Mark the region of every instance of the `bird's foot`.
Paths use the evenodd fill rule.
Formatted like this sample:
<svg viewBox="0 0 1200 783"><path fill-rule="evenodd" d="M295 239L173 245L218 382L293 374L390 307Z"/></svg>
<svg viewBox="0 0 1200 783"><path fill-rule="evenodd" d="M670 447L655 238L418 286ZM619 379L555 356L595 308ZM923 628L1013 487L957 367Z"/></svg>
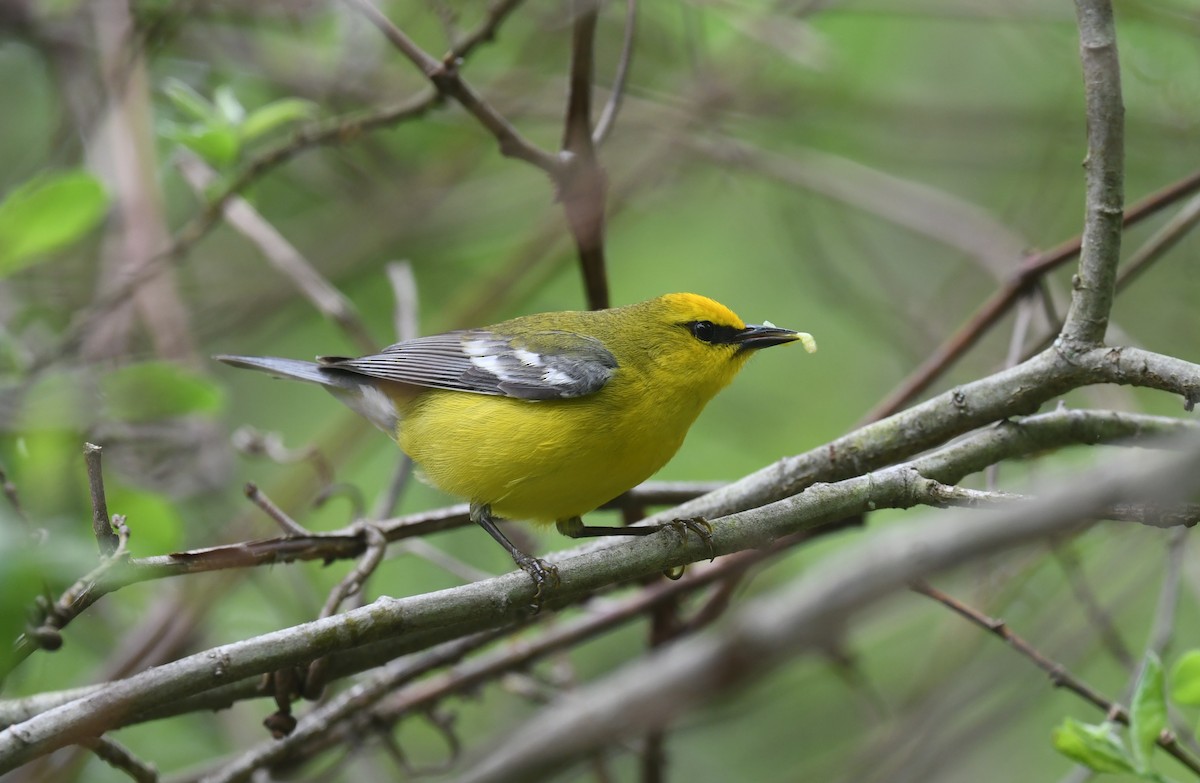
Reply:
<svg viewBox="0 0 1200 783"><path fill-rule="evenodd" d="M688 532L694 533L706 544L709 554L709 560L712 561L715 557L715 553L712 535L712 525L702 517L693 517L693 518L673 520L662 525L663 529L670 529L677 533L685 543Z"/></svg>
<svg viewBox="0 0 1200 783"><path fill-rule="evenodd" d="M541 610L546 590L556 589L561 583L558 569L553 563L522 553L514 554L514 560L518 566L528 574L534 583L535 589L532 604L535 614Z"/></svg>

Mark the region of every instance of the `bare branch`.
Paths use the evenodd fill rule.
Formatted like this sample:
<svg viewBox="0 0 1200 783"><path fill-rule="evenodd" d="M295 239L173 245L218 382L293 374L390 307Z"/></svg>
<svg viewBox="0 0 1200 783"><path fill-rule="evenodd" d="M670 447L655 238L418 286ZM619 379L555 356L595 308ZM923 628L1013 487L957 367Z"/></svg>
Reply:
<svg viewBox="0 0 1200 783"><path fill-rule="evenodd" d="M622 48L609 97L597 121L592 134L593 145L598 146L603 144L614 126L623 99L636 36L637 18L637 0L626 0L626 16Z"/></svg>
<svg viewBox="0 0 1200 783"><path fill-rule="evenodd" d="M104 737L100 737L89 740L84 743L96 756L112 767L122 772L137 783L158 783L159 777L156 769L153 764L148 764L135 756L130 750L114 740Z"/></svg>
<svg viewBox="0 0 1200 783"><path fill-rule="evenodd" d="M1111 310L1120 251L1124 189L1124 111L1113 12L1110 0L1076 0L1087 112L1087 156L1085 162L1087 177L1086 212L1078 273L1074 279L1072 303L1062 331L1062 348L1072 351L1101 343L1104 339Z"/></svg>
<svg viewBox="0 0 1200 783"><path fill-rule="evenodd" d="M256 484L249 482L244 486L244 493L249 500L257 506L280 527L286 536L293 537L311 538L313 534L294 520L263 493Z"/></svg>
<svg viewBox="0 0 1200 783"><path fill-rule="evenodd" d="M1054 686L1067 689L1104 712L1106 718L1128 725L1130 716L1124 707L1106 698L1069 672L1066 667L1042 654L1030 643L1010 630L1004 621L993 619L921 581L914 585L912 589L940 603L971 622L996 635L1046 673ZM1157 741L1160 746L1192 771L1200 774L1200 761L1179 745L1173 736L1164 733Z"/></svg>
<svg viewBox="0 0 1200 783"><path fill-rule="evenodd" d="M112 683L101 692L55 708L0 733L0 773L85 736L93 736L112 727L117 716L152 710L191 693L387 639L404 653L518 620L536 588L523 572L518 571L478 583L403 599L380 598L369 606L197 654ZM764 546L779 538L880 508L905 508L932 501L934 482L919 476L920 462L891 468L832 484L816 484L802 494L712 522L711 542L666 535L616 543L598 542L555 557L562 583L543 602L546 609L560 608L608 585L638 579L701 559ZM1067 482L1078 494L1088 491L1085 501L1071 495L1069 522L1061 508L1069 498L1043 504L1018 504L1017 512L998 512L995 519L1016 521L997 528L991 524L962 525L962 540L941 529L932 547L945 546L936 556L925 545L891 541L889 530L867 542L872 558L886 551L891 575L913 578L912 568L933 569L946 558L976 554L1080 525L1079 519L1129 497L1166 503L1180 486L1179 465L1193 470L1200 459L1200 447L1170 461L1141 459L1136 469L1093 483ZM877 597L891 585L880 567L864 580L868 589L844 588L857 601ZM829 606L846 608L846 596L830 599L821 588L812 594L829 601ZM694 694L706 690L689 683L688 690ZM920 551L912 562L900 562Z"/></svg>
<svg viewBox="0 0 1200 783"><path fill-rule="evenodd" d="M1047 272L1077 257L1080 251L1082 237L1075 237L1051 249L1026 258L1013 276L976 311L974 315L911 373L878 405L863 418L862 423L872 422L893 414L917 397L973 347L1011 308L1016 301L1040 281ZM1200 170L1134 203L1124 214L1123 226L1130 228L1200 189Z"/></svg>
<svg viewBox="0 0 1200 783"><path fill-rule="evenodd" d="M101 555L105 557L111 556L117 549L119 541L111 526L104 488L101 461L102 447L87 442L83 449L88 478L93 515L93 532Z"/></svg>
<svg viewBox="0 0 1200 783"><path fill-rule="evenodd" d="M1144 446L1154 445L1155 439L1200 430L1200 424L1163 417L1107 412L1061 410L1002 424L934 452L914 464L923 476L941 485L951 484L1000 460L1019 457L1074 443L1126 442ZM800 456L788 458L730 486L650 483L632 491L609 506L684 503L669 513L652 517L651 523L686 516L712 517L776 500L819 481L834 481L904 457L904 450L876 445L873 433L863 430ZM306 560L328 561L361 557L367 545L360 531L350 529L324 534L293 535L145 558L110 560L69 589L55 605L55 628L60 629L105 595L137 582L232 568L243 568ZM467 504L460 505L381 521L378 526L389 542L469 525ZM1108 516L1159 525L1189 524L1187 507L1173 515L1166 510L1114 509L1107 510ZM15 659L22 660L36 648L35 640L25 636L18 642ZM944 490L930 488L929 502L944 506L947 496ZM847 467L842 454L859 454L860 461ZM913 446L916 452L928 446ZM697 491L708 493L696 499Z"/></svg>
<svg viewBox="0 0 1200 783"><path fill-rule="evenodd" d="M537 779L587 754L599 745L664 724L690 707L726 692L729 688L759 678L785 660L838 636L850 617L918 578L1031 541L1079 528L1078 515L1095 513L1103 506L1120 502L1178 500L1179 485L1200 468L1200 444L1193 439L1185 456L1171 455L1166 459L1125 459L1094 472L1045 500L983 518L947 513L922 523L891 527L845 548L785 589L746 604L719 629L688 639L646 659L635 662L546 708L495 746L459 779L471 783ZM890 469L875 475L875 481L903 480ZM800 498L824 487L818 484Z"/></svg>
<svg viewBox="0 0 1200 783"><path fill-rule="evenodd" d="M443 62L426 53L389 19L369 0L346 0L383 33L385 37L429 79L438 93L452 97L459 103L498 140L501 154L530 163L555 178L562 167L558 157L540 149L526 139L493 107L462 78L458 71L458 57Z"/></svg>
<svg viewBox="0 0 1200 783"><path fill-rule="evenodd" d="M1022 413L1035 411L1040 405L1067 390L1089 383L1111 383L1149 387L1180 394L1187 400L1200 400L1200 365L1134 348L1097 349L1076 356L1071 363L1053 351L1044 352L1017 366L964 385L800 455L788 457L694 501L687 502L672 511L677 517L714 516L766 503L797 493L814 482L839 480L904 459L971 430ZM664 522L666 515L655 514L649 521ZM930 476L951 484L957 479Z"/></svg>
<svg viewBox="0 0 1200 783"><path fill-rule="evenodd" d="M287 239L244 199L231 195L221 206L221 213L231 226L255 245L271 265L285 278L323 315L339 327L363 353L375 352L377 346L353 303L324 277ZM177 159L177 165L184 178L201 197L217 179L217 174L196 156L182 152Z"/></svg>
<svg viewBox="0 0 1200 783"><path fill-rule="evenodd" d="M589 308L602 309L610 306L604 247L607 178L599 167L595 152L591 122L591 95L593 87L594 42L599 10L598 0L573 0L572 8L574 16L568 98L562 147L564 165L557 182L564 213L578 249Z"/></svg>

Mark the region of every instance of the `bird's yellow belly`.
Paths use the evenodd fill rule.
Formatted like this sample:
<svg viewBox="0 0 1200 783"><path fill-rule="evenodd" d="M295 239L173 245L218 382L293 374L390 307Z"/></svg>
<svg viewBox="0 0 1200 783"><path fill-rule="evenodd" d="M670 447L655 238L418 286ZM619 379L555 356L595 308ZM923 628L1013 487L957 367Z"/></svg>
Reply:
<svg viewBox="0 0 1200 783"><path fill-rule="evenodd" d="M595 397L568 400L530 401L458 392L431 392L420 396L404 410L396 439L404 451L411 456L430 483L448 493L490 505L499 517L547 522L581 516L650 477L674 455L699 411L699 406L680 407L669 401L653 400L647 405L623 405L618 397L611 405L597 405Z"/></svg>

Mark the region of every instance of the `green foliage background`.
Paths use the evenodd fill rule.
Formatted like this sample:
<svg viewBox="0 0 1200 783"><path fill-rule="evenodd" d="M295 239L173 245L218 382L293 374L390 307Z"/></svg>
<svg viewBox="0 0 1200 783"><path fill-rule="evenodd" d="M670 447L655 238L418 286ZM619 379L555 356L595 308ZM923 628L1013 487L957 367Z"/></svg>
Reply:
<svg viewBox="0 0 1200 783"><path fill-rule="evenodd" d="M617 305L683 289L718 297L745 318L812 332L821 350L764 352L707 410L660 479L730 480L844 433L1017 267L1020 249L1046 248L1078 233L1082 219L1084 122L1073 10L1067 2L775 3L642 3L628 94L615 130L599 154L610 176L609 279ZM93 301L119 226L110 219L0 282L0 368L6 388L0 459L49 545L29 548L9 507L0 507L0 630L9 639L43 581L56 593L91 566L90 509L79 446L85 438L120 442L106 454L110 510L128 515L135 555L275 534L239 497L242 483L254 480L308 527L331 530L350 521L345 499L309 509L320 482L312 468L234 457L223 435L243 424L281 433L289 447L318 443L340 479L373 499L396 464L391 445L318 391L179 357L156 357L148 335L136 332L117 361L87 367L61 343ZM1058 779L1071 768L1048 739L1064 715L1101 719L994 640L915 595L899 595L846 637L838 659L808 657L683 721L669 735L670 777L698 781L993 781ZM531 167L500 157L491 138L456 105L305 154L254 183L246 195L271 224L354 301L380 344L394 340L384 263L410 260L418 284L422 332L483 324L517 314L585 306L573 250L548 181ZM379 108L424 88L423 79L365 22L338 4L234 6L157 1L132 4L135 31L115 62L145 58L147 91L132 77L126 83L155 132L147 185L174 231L203 206L173 165L188 117L169 86L184 84L207 101L223 91L250 111L285 100L290 121L238 139L226 176L309 121ZM1136 660L1152 618L1166 534L1114 523L1057 547L962 569L945 586L1013 627L1104 693L1119 698L1132 672L1102 631L1109 622ZM91 46L101 11L70 1L22 6L0 33L0 193L51 173L87 166L113 195L112 162L93 141L106 104ZM36 654L6 684L6 696L90 683L162 596L180 594L197 615L189 652L311 619L348 564L292 566L134 586L107 598L68 628L62 652ZM1116 3L1128 121L1127 192L1133 201L1192 172L1200 155L1200 4L1186 0ZM241 235L221 224L170 266L200 358L214 352L308 356L356 352ZM463 67L463 75L534 142L554 149L561 134L570 27L561 3L525 3ZM1200 362L1200 245L1190 236L1118 298L1113 320L1127 341ZM202 764L262 735L263 704L243 704L217 716L200 715L118 731L118 739L169 772ZM447 704L466 748L478 750L537 706L497 687ZM535 675L588 680L645 651L640 624L593 641ZM450 8L467 27L482 17L483 3L395 3L380 5L399 26L433 53L447 45L433 5ZM371 594L405 595L457 585L457 578L412 555L389 560L370 585ZM861 531L851 531L800 549L754 576L738 598L782 582ZM510 569L508 558L476 529L434 539L462 561L494 573ZM1008 321L940 382L939 390L1001 366L1012 326ZM624 6L605 5L596 47L602 100L621 48ZM446 742L417 717L400 726L399 741L418 764L444 759ZM1153 393L1089 390L1087 402L1177 415L1179 402ZM1195 565L1189 559L1175 650L1198 645ZM342 780L391 779L389 762L368 754L341 772ZM451 500L414 483L399 510L428 509ZM122 779L93 759L71 769L80 780ZM710 151L738 144L762 163L718 161ZM155 435L116 426L168 420L192 424ZM1004 268L978 260L1007 246L997 229L1019 244ZM1062 315L1071 270L1063 268L1048 287ZM1018 482L1049 470L1041 463L1002 471L1002 482ZM1135 249L1166 216L1131 230L1125 248ZM635 758L614 754L616 778L635 779ZM536 533L544 552L564 545L554 533ZM938 237L964 235L976 254Z"/></svg>

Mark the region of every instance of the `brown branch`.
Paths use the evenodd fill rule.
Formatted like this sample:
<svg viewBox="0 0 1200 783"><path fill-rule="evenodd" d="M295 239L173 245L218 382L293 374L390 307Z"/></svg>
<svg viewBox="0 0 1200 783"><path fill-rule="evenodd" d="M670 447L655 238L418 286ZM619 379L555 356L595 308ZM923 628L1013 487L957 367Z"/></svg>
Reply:
<svg viewBox="0 0 1200 783"><path fill-rule="evenodd" d="M93 531L100 553L104 557L112 556L118 548L119 540L112 527L106 502L101 461L102 447L86 442L83 450L87 472L93 514L92 525Z"/></svg>
<svg viewBox="0 0 1200 783"><path fill-rule="evenodd" d="M434 678L388 696L370 710L346 716L347 722L316 745L305 749L304 757L309 758L353 736L360 736L370 726L390 725L406 716L430 707L452 695L471 691L505 673L521 670L553 653L572 648L585 641L638 618L664 604L677 602L681 596L712 584L735 578L757 564L783 551L810 534L778 540L765 549L740 552L693 568L680 580L656 582L636 594L579 618L548 629L540 636L520 645L508 646L461 665Z"/></svg>
<svg viewBox="0 0 1200 783"><path fill-rule="evenodd" d="M451 56L445 61L432 57L417 45L369 0L345 0L366 18L406 57L429 79L438 93L453 98L495 137L499 144L501 154L530 163L553 177L557 177L561 168L560 158L542 150L526 139L493 107L462 78L459 72L459 58Z"/></svg>
<svg viewBox="0 0 1200 783"><path fill-rule="evenodd" d="M245 752L227 764L205 775L204 780L208 783L230 782L247 779L255 770L310 754L312 741L319 740L341 721L368 709L392 690L432 670L454 663L470 652L498 638L502 631L489 631L445 643L419 655L407 657L390 663L347 691L338 695L299 720L294 732L287 737L263 743Z"/></svg>
<svg viewBox="0 0 1200 783"><path fill-rule="evenodd" d="M973 623L995 635L1046 673L1054 687L1065 688L1103 711L1109 719L1128 725L1130 716L1124 707L1108 699L1075 676L1061 664L1044 655L1027 641L1010 630L1003 621L994 619L934 588L924 581L917 581L910 586L913 591L931 598ZM1178 743L1171 733L1163 733L1156 743L1191 771L1200 774L1200 760L1194 757Z"/></svg>
<svg viewBox="0 0 1200 783"><path fill-rule="evenodd" d="M849 544L785 588L745 604L722 625L632 663L578 690L572 697L545 708L492 745L493 750L457 778L464 783L535 779L549 775L621 737L643 732L739 686L761 679L774 668L841 637L854 617L903 586L934 573L1080 528L1080 517L1119 501L1180 500L1188 490L1178 484L1200 467L1200 443L1193 439L1185 452L1162 460L1138 456L1111 463L1102 470L1061 482L1041 501L982 516L968 512L939 512L936 517L911 524L895 525ZM800 495L737 517L739 529L757 515L816 502L826 491L842 500L852 482L864 481L870 495L858 508L881 508L885 485L912 479L913 467L899 466L833 485L816 484ZM825 507L828 520L845 518L851 505L839 503L839 508ZM902 491L922 491L923 481L915 480Z"/></svg>
<svg viewBox="0 0 1200 783"><path fill-rule="evenodd" d="M1096 630L1102 647L1106 648L1113 659L1128 671L1137 670L1138 659L1125 642L1112 616L1104 607L1086 577L1077 553L1071 548L1069 543L1052 542L1051 549L1063 572L1074 598L1083 608L1086 619Z"/></svg>
<svg viewBox="0 0 1200 783"><path fill-rule="evenodd" d="M130 750L114 740L106 737L98 737L83 743L100 759L115 769L119 770L136 783L158 783L159 776L154 764L149 764L136 757Z"/></svg>
<svg viewBox="0 0 1200 783"><path fill-rule="evenodd" d="M316 267L248 202L232 194L221 207L221 214L233 229L241 234L258 249L272 267L295 287L318 312L338 326L349 339L364 353L374 352L378 347L353 303L318 271ZM199 158L188 153L181 153L177 159L177 166L186 181L199 196L217 180L218 175Z"/></svg>
<svg viewBox="0 0 1200 783"><path fill-rule="evenodd" d="M1200 197L1192 199L1135 252L1130 257L1120 270L1116 283L1116 291L1121 292L1152 264L1161 258L1181 241L1200 221Z"/></svg>
<svg viewBox="0 0 1200 783"><path fill-rule="evenodd" d="M284 142L258 155L240 169L227 184L216 193L207 204L178 231L167 246L120 286L97 297L89 308L76 318L63 341L62 351L73 349L88 335L88 326L98 317L124 305L134 291L157 274L159 264L183 258L217 223L227 202L257 180L304 152L318 146L337 145L355 142L365 133L422 117L442 102L442 94L430 87L393 105L338 117L302 128ZM481 23L446 54L446 61L459 64L479 46L494 39L503 21L520 4L521 0L503 0L492 5Z"/></svg>
<svg viewBox="0 0 1200 783"><path fill-rule="evenodd" d="M603 144L614 126L624 95L635 41L637 21L637 0L626 0L626 15L623 42L610 94L592 132L592 140L595 147Z"/></svg>
<svg viewBox="0 0 1200 783"><path fill-rule="evenodd" d="M277 524L288 538L312 538L313 534L294 520L285 512L281 509L252 482L248 482L244 488L244 495Z"/></svg>
<svg viewBox="0 0 1200 783"><path fill-rule="evenodd" d="M599 10L597 0L573 0L572 9L574 15L568 97L562 146L564 166L557 180L559 195L567 222L577 245L589 308L602 309L609 306L608 284L605 265L604 240L607 180L596 159L591 122L591 99L594 64L594 42Z"/></svg>
<svg viewBox="0 0 1200 783"><path fill-rule="evenodd" d="M1027 257L1009 280L981 306L969 320L927 358L882 401L863 418L859 425L882 419L898 411L917 397L959 360L1005 315L1020 298L1035 287L1048 272L1076 258L1080 251L1082 238L1077 236L1049 250ZM1124 214L1123 226L1127 228L1139 223L1200 189L1200 170L1146 197L1129 208Z"/></svg>

